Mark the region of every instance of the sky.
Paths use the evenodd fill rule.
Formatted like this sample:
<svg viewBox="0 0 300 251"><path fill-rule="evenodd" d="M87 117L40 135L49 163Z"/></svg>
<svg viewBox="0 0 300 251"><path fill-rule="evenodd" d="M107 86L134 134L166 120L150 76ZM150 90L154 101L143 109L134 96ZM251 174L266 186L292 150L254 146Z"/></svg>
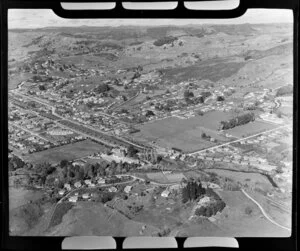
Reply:
<svg viewBox="0 0 300 251"><path fill-rule="evenodd" d="M73 27L85 25L90 26L110 26L133 25L155 26L164 25L176 25L199 24L205 24L209 23L214 24L231 24L254 23L293 23L293 14L292 10L282 9L248 9L245 14L238 18L226 19L66 19L58 16L50 9L8 9L8 29L21 28L37 28L57 26L57 27L64 26L68 26Z"/></svg>

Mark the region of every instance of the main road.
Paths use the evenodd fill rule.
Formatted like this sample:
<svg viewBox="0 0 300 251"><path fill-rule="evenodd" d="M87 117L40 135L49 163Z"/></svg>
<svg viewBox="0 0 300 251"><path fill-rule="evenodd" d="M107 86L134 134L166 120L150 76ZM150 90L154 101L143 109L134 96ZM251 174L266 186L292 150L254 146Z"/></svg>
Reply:
<svg viewBox="0 0 300 251"><path fill-rule="evenodd" d="M52 114L58 117L63 120L65 120L69 122L77 125L83 127L85 127L96 132L103 134L112 138L113 139L114 138L122 142L136 147L140 149L147 149L147 147L143 146L140 145L134 142L129 141L121 137L114 135L112 135L108 133L94 128L75 121L67 118L65 118L55 112L56 108L52 105L46 102L45 101L35 97L31 97L18 92L16 94L28 99L30 99L36 102L51 108ZM73 128L69 127L71 130L75 130ZM93 138L94 137L88 136L89 137ZM103 142L102 138L101 141Z"/></svg>
<svg viewBox="0 0 300 251"><path fill-rule="evenodd" d="M190 153L186 154L189 156L190 156L204 152L209 151L207 150L212 150L225 146L229 145L233 143L235 143L249 139L260 135L263 134L274 131L278 130L282 128L288 127L291 125L283 125L285 126L280 126L273 129L272 129L262 132L246 137L239 139L228 142L215 146L214 146L197 151Z"/></svg>

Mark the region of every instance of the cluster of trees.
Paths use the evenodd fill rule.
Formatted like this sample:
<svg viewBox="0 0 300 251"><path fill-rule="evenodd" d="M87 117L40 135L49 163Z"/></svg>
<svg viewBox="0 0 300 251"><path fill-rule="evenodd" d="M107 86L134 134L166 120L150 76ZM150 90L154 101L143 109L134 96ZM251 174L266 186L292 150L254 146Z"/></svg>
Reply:
<svg viewBox="0 0 300 251"><path fill-rule="evenodd" d="M191 201L195 200L201 196L201 195L205 194L205 190L202 186L200 179L195 180L191 178L186 182L186 186L182 188L182 202L185 203L190 200Z"/></svg>
<svg viewBox="0 0 300 251"><path fill-rule="evenodd" d="M63 169L62 172L64 179L69 182L80 181L84 179L92 179L98 176L112 176L116 174L125 173L134 170L138 167L138 164L132 163L133 164L119 162L121 163L117 163L114 161L110 162L102 161L95 164L91 164L87 163L83 166L73 165L67 161L64 160L60 162L60 167Z"/></svg>
<svg viewBox="0 0 300 251"><path fill-rule="evenodd" d="M99 197L95 200L98 202L100 202L105 203L110 201L114 198L115 194L115 193L103 191L97 195L99 195Z"/></svg>
<svg viewBox="0 0 300 251"><path fill-rule="evenodd" d="M155 43L152 43L156 46L161 46L166 44L170 44L179 39L176 37L170 36L166 36L168 37L164 37L159 39L153 42Z"/></svg>
<svg viewBox="0 0 300 251"><path fill-rule="evenodd" d="M184 98L187 103L191 97L192 99L194 97L194 93L193 92L189 90L185 90L184 93Z"/></svg>
<svg viewBox="0 0 300 251"><path fill-rule="evenodd" d="M45 85L39 85L39 90L41 91L45 91L46 89Z"/></svg>
<svg viewBox="0 0 300 251"><path fill-rule="evenodd" d="M147 110L145 116L148 117L155 116L154 112L150 110Z"/></svg>
<svg viewBox="0 0 300 251"><path fill-rule="evenodd" d="M127 148L127 156L130 157L136 157L136 155L138 152L138 150L134 147L131 145Z"/></svg>
<svg viewBox="0 0 300 251"><path fill-rule="evenodd" d="M226 204L219 196L219 195L214 192L211 188L207 188L205 193L206 193L207 196L214 200L214 202L209 204L208 206L201 206L201 207L196 209L195 214L199 216L203 216L210 217L218 212L221 212L224 208L226 205Z"/></svg>
<svg viewBox="0 0 300 251"><path fill-rule="evenodd" d="M255 114L253 113L247 113L238 116L227 121L223 121L219 122L221 123L220 129L223 130L224 130L228 129L233 128L240 125L246 124L250 122L255 120Z"/></svg>
<svg viewBox="0 0 300 251"><path fill-rule="evenodd" d="M203 97L204 100L208 97L212 95L211 92L207 91L204 91L199 94Z"/></svg>
<svg viewBox="0 0 300 251"><path fill-rule="evenodd" d="M173 106L176 105L176 101L174 100L167 100L166 104L156 103L155 105L155 109L161 111L161 110L168 111L172 111Z"/></svg>
<svg viewBox="0 0 300 251"><path fill-rule="evenodd" d="M99 94L102 93L108 92L110 89L109 85L102 83L103 84L99 84L95 89L94 87L94 92Z"/></svg>
<svg viewBox="0 0 300 251"><path fill-rule="evenodd" d="M276 96L283 96L288 94L292 94L293 92L293 85L285 85L287 86L283 86L278 89L276 93Z"/></svg>
<svg viewBox="0 0 300 251"><path fill-rule="evenodd" d="M199 116L203 116L204 114L204 112L200 110L198 110L197 113Z"/></svg>
<svg viewBox="0 0 300 251"><path fill-rule="evenodd" d="M202 138L206 140L210 140L211 138L211 136L206 134L206 133L203 132L201 135L201 139Z"/></svg>
<svg viewBox="0 0 300 251"><path fill-rule="evenodd" d="M9 158L8 165L9 171L15 171L16 169L23 168L25 166L25 162L20 159L20 158L16 156L12 156L14 157Z"/></svg>
<svg viewBox="0 0 300 251"><path fill-rule="evenodd" d="M225 177L222 181L222 186L224 190L235 191L241 190L240 189L239 183L238 185L235 181L231 179L226 177L226 179Z"/></svg>

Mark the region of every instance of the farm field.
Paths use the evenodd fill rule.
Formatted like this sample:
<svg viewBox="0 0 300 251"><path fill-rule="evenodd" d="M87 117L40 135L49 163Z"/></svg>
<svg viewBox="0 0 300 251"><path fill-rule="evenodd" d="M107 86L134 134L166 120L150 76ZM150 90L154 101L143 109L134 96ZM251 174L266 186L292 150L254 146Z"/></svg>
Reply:
<svg viewBox="0 0 300 251"><path fill-rule="evenodd" d="M34 201L43 197L44 195L45 194L41 191L39 190L33 191L35 190L28 190L24 188L19 188L9 187L9 196L10 194L9 201L9 210L20 207L21 206L28 203L29 200Z"/></svg>
<svg viewBox="0 0 300 251"><path fill-rule="evenodd" d="M23 81L30 79L33 75L34 74L28 73L21 73L17 75L12 77L8 80L8 90L12 90L16 88L17 88L18 85Z"/></svg>
<svg viewBox="0 0 300 251"><path fill-rule="evenodd" d="M200 133L205 132L210 135L212 131L216 134L212 135L213 136L217 135L220 139L226 140L227 139L218 135L216 129L217 131L220 121L225 120L232 116L228 113L213 111L215 112L210 112L200 117L195 117L187 119L180 119L172 117L166 119L160 120L140 126L138 127L141 131L132 135L136 138L143 138L149 141L156 141L158 145L170 148L174 147L187 151L199 150L208 147L216 145L209 141L202 138Z"/></svg>
<svg viewBox="0 0 300 251"><path fill-rule="evenodd" d="M178 183L185 177L182 173L178 173L164 174L161 172L156 172L154 173L147 173L147 176L149 179L159 183Z"/></svg>
<svg viewBox="0 0 300 251"><path fill-rule="evenodd" d="M278 223L282 225L283 226L290 228L291 226L291 212L289 207L285 206L281 206L277 204L272 203L271 201L275 201L276 203L280 202L279 203L284 205L287 203L281 202L280 198L279 200L275 198L268 198L265 196L257 192L253 191L249 191L248 194L257 201L259 202L269 216Z"/></svg>
<svg viewBox="0 0 300 251"><path fill-rule="evenodd" d="M78 203L63 216L63 221L58 225L50 229L49 230L49 236L68 236L83 235L114 236L140 236L139 232L145 224L134 221L128 219L124 216L108 207L104 207L103 203L85 202ZM150 235L158 229L150 225L145 229L144 235Z"/></svg>
<svg viewBox="0 0 300 251"><path fill-rule="evenodd" d="M219 219L214 223L221 229L227 233L226 236L234 236L238 237L241 236L245 237L247 236L251 237L286 236L286 237L290 235L289 231L283 229L277 226L270 222L264 217L259 209L256 204L246 197L242 192L238 191L220 191L219 193L221 197L225 202L227 206L221 214ZM245 213L247 207L251 208L251 213ZM260 226L258 232L257 230L257 226Z"/></svg>
<svg viewBox="0 0 300 251"><path fill-rule="evenodd" d="M268 123L260 121L255 121L244 125L234 127L234 128L226 130L226 133L228 133L234 136L239 138L244 137L250 136L264 131L273 129L279 126Z"/></svg>
<svg viewBox="0 0 300 251"><path fill-rule="evenodd" d="M43 163L41 162L57 163L64 159L69 160L77 159L102 150L103 146L94 142L90 140L85 140L83 141L78 142L58 147L57 147L43 151L30 154L26 156L24 156L24 159L27 159L34 163Z"/></svg>
<svg viewBox="0 0 300 251"><path fill-rule="evenodd" d="M238 172L228 170L212 169L214 168L206 170L206 171L215 173L219 176L221 177L225 177L237 181L235 182L239 182L242 184L246 184L250 187L259 187L265 191L273 190L272 189L272 185L268 179L264 176L260 174L256 173L252 173Z"/></svg>

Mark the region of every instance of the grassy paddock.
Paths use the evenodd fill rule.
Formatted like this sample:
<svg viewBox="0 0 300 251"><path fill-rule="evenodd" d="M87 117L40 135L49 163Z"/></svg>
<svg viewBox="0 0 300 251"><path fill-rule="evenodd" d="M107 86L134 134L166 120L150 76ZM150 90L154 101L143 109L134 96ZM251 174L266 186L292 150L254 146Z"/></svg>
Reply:
<svg viewBox="0 0 300 251"><path fill-rule="evenodd" d="M218 136L217 131L220 121L229 119L232 115L229 113L216 111L207 113L202 116L198 116L188 119L180 119L173 117L157 121L140 126L140 132L133 135L138 138L143 138L151 141L156 140L158 144L167 147L176 147L181 149L184 151L189 151L198 150L215 145L215 144L202 138L201 136L202 132L224 141L226 140L219 135Z"/></svg>
<svg viewBox="0 0 300 251"><path fill-rule="evenodd" d="M78 142L58 147L57 147L43 151L34 153L26 156L25 158L31 162L36 163L47 162L51 163L55 163L59 162L64 159L71 160L80 158L86 156L90 154L104 150L104 146L101 145L90 140L85 140L83 141Z"/></svg>
<svg viewBox="0 0 300 251"><path fill-rule="evenodd" d="M267 123L260 121L256 121L243 125L234 127L234 128L226 130L226 132L236 137L249 136L258 133L268 130L270 130L277 127L277 125L272 125L274 124Z"/></svg>

